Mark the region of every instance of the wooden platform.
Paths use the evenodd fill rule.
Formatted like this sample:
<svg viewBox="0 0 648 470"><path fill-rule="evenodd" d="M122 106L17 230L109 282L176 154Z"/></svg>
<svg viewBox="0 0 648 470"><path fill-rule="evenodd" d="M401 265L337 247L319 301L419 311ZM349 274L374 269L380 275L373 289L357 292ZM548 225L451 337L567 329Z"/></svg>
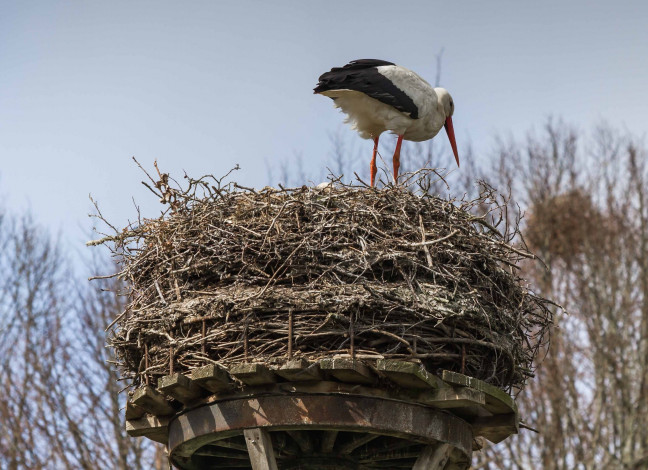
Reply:
<svg viewBox="0 0 648 470"><path fill-rule="evenodd" d="M127 432L134 436L145 436L168 445L172 462L181 469L313 469L434 469L461 470L469 468L476 437L483 437L493 442L499 442L519 430L517 408L511 397L500 389L473 378L445 370L440 377L431 374L418 363L392 360L364 361L341 358L313 362L293 360L272 368L259 364L241 364L229 370L214 366L198 369L187 375L176 374L161 379L157 390L149 386L138 390L127 405Z"/></svg>

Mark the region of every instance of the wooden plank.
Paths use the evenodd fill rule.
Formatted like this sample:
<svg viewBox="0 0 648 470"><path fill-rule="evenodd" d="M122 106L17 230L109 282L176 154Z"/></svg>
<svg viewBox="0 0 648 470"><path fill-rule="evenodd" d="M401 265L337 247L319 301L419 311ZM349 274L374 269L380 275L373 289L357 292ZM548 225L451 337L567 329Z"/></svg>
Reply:
<svg viewBox="0 0 648 470"><path fill-rule="evenodd" d="M337 452L342 455L350 454L356 449L381 436L377 434L366 433L366 434L360 436L343 445L340 446Z"/></svg>
<svg viewBox="0 0 648 470"><path fill-rule="evenodd" d="M292 360L287 362L278 369L274 370L275 373L281 377L289 381L320 381L324 379L324 377L317 363L311 363L304 358Z"/></svg>
<svg viewBox="0 0 648 470"><path fill-rule="evenodd" d="M461 387L446 387L433 391L422 393L416 397L416 401L442 409L452 409L463 408L473 406L482 406L486 404L485 393L471 388Z"/></svg>
<svg viewBox="0 0 648 470"><path fill-rule="evenodd" d="M230 375L245 384L250 386L271 384L276 382L277 378L273 372L265 365L258 363L250 363L248 364L239 364L235 365L230 368Z"/></svg>
<svg viewBox="0 0 648 470"><path fill-rule="evenodd" d="M327 454L332 453L339 431L333 431L323 431L323 435L321 441L321 453Z"/></svg>
<svg viewBox="0 0 648 470"><path fill-rule="evenodd" d="M245 449L245 453L238 452L231 450L223 450L223 447L208 445L210 446L204 446L198 449L193 455L203 456L210 457L216 457L230 459L237 459L242 460L249 461L249 457L247 452L247 448Z"/></svg>
<svg viewBox="0 0 648 470"><path fill-rule="evenodd" d="M215 446L243 451L247 452L247 447L245 443L242 444L231 439L221 439L214 441L210 442L210 445Z"/></svg>
<svg viewBox="0 0 648 470"><path fill-rule="evenodd" d="M314 449L314 444L308 431L287 430L286 432L298 445L302 453L308 455L313 453Z"/></svg>
<svg viewBox="0 0 648 470"><path fill-rule="evenodd" d="M182 403L186 405L208 394L207 391L201 388L186 376L180 373L176 373L171 375L162 377L158 383L158 390L166 395L170 396Z"/></svg>
<svg viewBox="0 0 648 470"><path fill-rule="evenodd" d="M451 445L446 443L440 443L435 446L426 446L415 463L412 470L443 470L451 454L453 449Z"/></svg>
<svg viewBox="0 0 648 470"><path fill-rule="evenodd" d="M134 392L132 399L133 404L134 404L151 414L157 416L163 416L172 414L175 412L172 406L167 401L163 395L152 387L148 385L139 389Z"/></svg>
<svg viewBox="0 0 648 470"><path fill-rule="evenodd" d="M372 464L370 468L373 470L397 470L401 469L406 470L410 470L412 464L405 461L401 460L396 463L393 461L378 461ZM362 468L363 470L368 467L364 466Z"/></svg>
<svg viewBox="0 0 648 470"><path fill-rule="evenodd" d="M125 419L128 420L137 419L141 417L145 414L145 410L142 408L134 404L129 400L127 400L125 412Z"/></svg>
<svg viewBox="0 0 648 470"><path fill-rule="evenodd" d="M168 439L168 427L169 417L159 417L148 415L138 419L130 420L126 420L126 431L129 436L134 437L138 437L143 436L155 441L166 444Z"/></svg>
<svg viewBox="0 0 648 470"><path fill-rule="evenodd" d="M213 393L217 393L233 389L233 385L226 370L222 367L214 364L210 364L193 370L190 375L192 381L199 386Z"/></svg>
<svg viewBox="0 0 648 470"><path fill-rule="evenodd" d="M411 447L416 444L409 440L383 436L378 442L374 442L372 445L356 454L355 457L359 459L359 461L372 461L372 459L400 450ZM421 451L417 451L417 457L420 452Z"/></svg>
<svg viewBox="0 0 648 470"><path fill-rule="evenodd" d="M244 435L253 470L278 470L271 439L268 431L261 428L244 429Z"/></svg>
<svg viewBox="0 0 648 470"><path fill-rule="evenodd" d="M279 458L281 458L287 455L292 456L296 456L301 454L301 450L294 440L288 436L288 434L284 431L275 431L272 436L273 446L275 451L275 455Z"/></svg>
<svg viewBox="0 0 648 470"><path fill-rule="evenodd" d="M517 434L519 430L519 422L517 413L513 413L505 415L497 415L486 417L475 417L471 422L473 429L474 436L481 436L496 444L507 438L513 434Z"/></svg>
<svg viewBox="0 0 648 470"><path fill-rule="evenodd" d="M454 385L458 385L472 388L484 393L486 401L485 407L494 414L502 414L517 413L517 406L512 398L504 391L492 385L486 383L480 380L451 371L444 370L442 373L442 379L446 382Z"/></svg>
<svg viewBox="0 0 648 470"><path fill-rule="evenodd" d="M416 364L411 362L395 360L383 360L377 360L377 370L385 374L389 379L402 387L409 388L439 388L445 384L437 377L431 374L420 364Z"/></svg>
<svg viewBox="0 0 648 470"><path fill-rule="evenodd" d="M248 457L244 460L240 459L228 458L217 458L218 466L192 466L186 468L197 469L210 469L229 470L241 468L241 469L250 470L250 463ZM171 468L177 468L176 466Z"/></svg>
<svg viewBox="0 0 648 470"><path fill-rule="evenodd" d="M415 459L419 457L421 453L419 449L412 450L412 442L408 448L402 448L398 450L379 452L375 452L368 457L359 459L359 463L368 464L372 465L382 461L390 461L393 466L393 461L399 459ZM410 463L408 468L412 468Z"/></svg>
<svg viewBox="0 0 648 470"><path fill-rule="evenodd" d="M343 382L359 384L373 384L376 380L375 376L367 366L356 360L341 358L337 358L335 359L324 359L320 361L320 368L324 371L329 373L337 379Z"/></svg>

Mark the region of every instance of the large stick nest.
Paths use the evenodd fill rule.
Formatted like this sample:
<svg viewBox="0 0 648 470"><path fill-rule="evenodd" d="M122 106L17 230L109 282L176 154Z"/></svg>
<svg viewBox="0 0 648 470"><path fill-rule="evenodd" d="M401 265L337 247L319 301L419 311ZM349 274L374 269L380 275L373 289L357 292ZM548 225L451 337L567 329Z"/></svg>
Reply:
<svg viewBox="0 0 648 470"><path fill-rule="evenodd" d="M527 290L517 273L518 262L533 255L511 243L518 225L502 235L492 218L502 211L490 189L474 200L445 200L398 186L376 189L333 182L325 187L253 190L211 179L190 180L187 188L170 189L167 175L162 174L155 190L173 209L158 219L143 221L96 243L109 241L122 267L119 275L130 286L130 304L115 322L110 341L124 377L136 386L172 372L184 372L213 362L226 366L247 361L273 363L285 361L290 347L292 356L313 359L350 354L363 358L395 358L420 361L431 371L449 368L504 388L521 387L532 374L533 362L551 323L550 302Z"/></svg>

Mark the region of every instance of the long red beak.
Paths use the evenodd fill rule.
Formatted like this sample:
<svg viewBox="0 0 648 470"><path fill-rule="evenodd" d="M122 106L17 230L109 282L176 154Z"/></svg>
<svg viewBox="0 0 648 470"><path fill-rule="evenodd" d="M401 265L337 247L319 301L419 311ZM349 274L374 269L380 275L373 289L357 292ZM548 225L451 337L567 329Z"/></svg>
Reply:
<svg viewBox="0 0 648 470"><path fill-rule="evenodd" d="M447 117L444 126L451 144L452 148L458 167L460 166L459 162L459 158L455 138L452 120L451 117Z"/></svg>

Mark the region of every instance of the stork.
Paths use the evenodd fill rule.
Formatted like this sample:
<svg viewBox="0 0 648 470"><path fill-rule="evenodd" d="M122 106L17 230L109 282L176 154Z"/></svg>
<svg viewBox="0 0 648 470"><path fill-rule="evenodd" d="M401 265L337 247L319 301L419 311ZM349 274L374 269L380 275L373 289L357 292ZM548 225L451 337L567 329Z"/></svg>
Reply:
<svg viewBox="0 0 648 470"><path fill-rule="evenodd" d="M346 121L365 139L373 139L374 147L370 166L371 184L373 188L377 171L376 160L379 137L385 131L390 131L398 136L393 158L394 181L397 182L400 163L400 152L403 139L416 142L432 139L445 126L458 167L459 161L452 120L454 109L454 103L448 91L443 88L433 87L415 72L387 61L374 59L361 59L352 61L345 66L333 68L320 76L313 93L323 95L333 99L335 107L340 108L347 116Z"/></svg>

